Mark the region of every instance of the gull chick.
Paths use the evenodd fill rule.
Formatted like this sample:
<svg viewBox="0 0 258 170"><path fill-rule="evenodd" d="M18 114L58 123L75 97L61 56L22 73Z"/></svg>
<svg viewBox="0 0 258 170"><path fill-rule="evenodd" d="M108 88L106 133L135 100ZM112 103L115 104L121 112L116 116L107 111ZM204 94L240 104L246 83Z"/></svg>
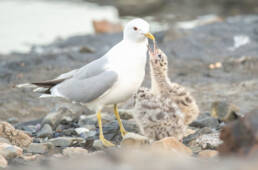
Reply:
<svg viewBox="0 0 258 170"><path fill-rule="evenodd" d="M153 140L159 140L166 137L175 137L180 140L182 139L185 132L186 126L184 123L184 116L176 104L169 98L163 98L152 93L151 90L143 87L141 87L138 91L135 96L135 106L133 112L134 117L140 129L142 134Z"/></svg>
<svg viewBox="0 0 258 170"><path fill-rule="evenodd" d="M192 121L196 119L199 114L199 109L197 105L195 100L187 89L183 87L183 86L176 83L172 83L169 78L167 74L168 68L168 62L166 54L161 50L155 47L154 51L149 50L150 61L151 79L151 90L153 94L160 96L163 98L168 98L170 99L177 104L178 107L184 115L184 123L187 125L191 123Z"/></svg>
<svg viewBox="0 0 258 170"><path fill-rule="evenodd" d="M122 137L127 133L123 126L119 116L117 104L126 100L135 94L143 81L145 74L145 69L147 54L148 37L154 41L154 37L150 32L150 27L148 23L142 19L134 19L125 26L123 33L123 39L108 51L104 56L82 67L63 74L52 80L40 82L18 85L18 87L37 87L34 91L46 93L40 97L60 97L68 99L75 102L85 103L88 108L95 111L98 119L99 131L99 138L105 146L114 146L111 142L105 139L102 131L101 112L102 108L107 105L114 105L114 112L119 124Z"/></svg>

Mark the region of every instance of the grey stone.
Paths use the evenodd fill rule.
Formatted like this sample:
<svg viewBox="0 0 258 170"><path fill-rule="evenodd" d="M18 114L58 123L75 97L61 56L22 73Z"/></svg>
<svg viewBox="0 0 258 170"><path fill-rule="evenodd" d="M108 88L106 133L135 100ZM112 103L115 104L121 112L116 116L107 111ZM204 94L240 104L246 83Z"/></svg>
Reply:
<svg viewBox="0 0 258 170"><path fill-rule="evenodd" d="M47 153L54 148L54 145L50 143L31 143L26 150L28 153L37 154L43 154Z"/></svg>
<svg viewBox="0 0 258 170"><path fill-rule="evenodd" d="M78 146L86 142L85 141L83 138L75 137L57 137L59 138L54 138L49 140L49 142L53 144L54 146L59 147L65 147L74 146Z"/></svg>
<svg viewBox="0 0 258 170"><path fill-rule="evenodd" d="M53 133L52 127L48 124L44 124L44 125L37 133L37 137L42 138L48 137L52 137Z"/></svg>
<svg viewBox="0 0 258 170"><path fill-rule="evenodd" d="M5 143L0 143L0 155L1 155L7 159L11 159L17 157L22 156L23 152L23 148L22 150L20 147L12 145Z"/></svg>
<svg viewBox="0 0 258 170"><path fill-rule="evenodd" d="M103 150L105 147L100 140L94 140L93 144L93 148L95 148L97 150Z"/></svg>
<svg viewBox="0 0 258 170"><path fill-rule="evenodd" d="M218 120L217 119L212 117L208 114L205 115L207 116L204 116L205 114L202 115L202 114L196 119L198 120L196 120L190 124L190 126L199 128L208 127L214 129L218 129L220 125Z"/></svg>
<svg viewBox="0 0 258 170"><path fill-rule="evenodd" d="M192 141L196 139L200 136L204 134L209 134L215 131L213 131L213 130L207 127L205 127L203 128L198 130L193 134L191 134L183 138L183 143L187 145Z"/></svg>

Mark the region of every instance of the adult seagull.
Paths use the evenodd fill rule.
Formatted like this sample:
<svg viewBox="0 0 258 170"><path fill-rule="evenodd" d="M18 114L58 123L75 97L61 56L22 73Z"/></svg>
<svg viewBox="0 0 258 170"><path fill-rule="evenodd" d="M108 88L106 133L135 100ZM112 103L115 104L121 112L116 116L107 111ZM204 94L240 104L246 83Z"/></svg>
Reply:
<svg viewBox="0 0 258 170"><path fill-rule="evenodd" d="M137 18L131 21L126 25L123 31L123 39L109 50L104 56L82 67L60 75L56 79L41 82L21 84L16 87L38 87L33 91L38 92L43 92L42 97L62 97L76 102L85 103L88 108L95 111L97 116L99 128L99 138L102 142L104 146L114 146L114 144L104 138L101 119L101 111L104 106L109 105L114 105L114 112L119 124L122 137L127 133L121 122L117 104L126 100L134 94L142 84L145 74L145 68L147 57L148 38L154 40L154 36L150 32L150 25L145 20Z"/></svg>

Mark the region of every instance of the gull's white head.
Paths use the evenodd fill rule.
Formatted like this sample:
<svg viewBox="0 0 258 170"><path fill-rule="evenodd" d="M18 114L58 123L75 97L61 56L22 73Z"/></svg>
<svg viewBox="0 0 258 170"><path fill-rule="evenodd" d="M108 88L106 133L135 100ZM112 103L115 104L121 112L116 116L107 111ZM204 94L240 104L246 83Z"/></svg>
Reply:
<svg viewBox="0 0 258 170"><path fill-rule="evenodd" d="M150 32L150 26L145 20L138 18L133 20L132 20L128 23L127 24L124 29L123 34L125 40L130 40L134 42L146 42L147 38L149 38L153 40L155 39L153 35Z"/></svg>

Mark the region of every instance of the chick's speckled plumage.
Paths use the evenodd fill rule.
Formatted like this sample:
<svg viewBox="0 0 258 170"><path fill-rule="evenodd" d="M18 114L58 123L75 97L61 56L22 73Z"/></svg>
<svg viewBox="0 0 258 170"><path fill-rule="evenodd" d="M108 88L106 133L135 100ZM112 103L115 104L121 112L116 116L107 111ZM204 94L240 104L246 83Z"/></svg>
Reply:
<svg viewBox="0 0 258 170"><path fill-rule="evenodd" d="M180 110L175 103L168 98L162 98L153 94L149 89L141 87L135 96L135 101L134 116L141 130L142 134L143 134L153 140L157 140L161 139L165 137L173 136L180 140L182 139L185 131L186 126L184 124L184 116Z"/></svg>
<svg viewBox="0 0 258 170"><path fill-rule="evenodd" d="M199 109L197 105L195 100L188 90L181 85L180 85L176 83L172 83L169 79L167 74L168 66L167 68L168 62L166 54L159 49L157 49L153 52L149 51L150 58L151 78L152 85L151 89L154 94L162 97L163 98L169 98L174 102L175 102L181 111L184 115L185 119L184 121L187 126L189 124L198 117L199 113Z"/></svg>

